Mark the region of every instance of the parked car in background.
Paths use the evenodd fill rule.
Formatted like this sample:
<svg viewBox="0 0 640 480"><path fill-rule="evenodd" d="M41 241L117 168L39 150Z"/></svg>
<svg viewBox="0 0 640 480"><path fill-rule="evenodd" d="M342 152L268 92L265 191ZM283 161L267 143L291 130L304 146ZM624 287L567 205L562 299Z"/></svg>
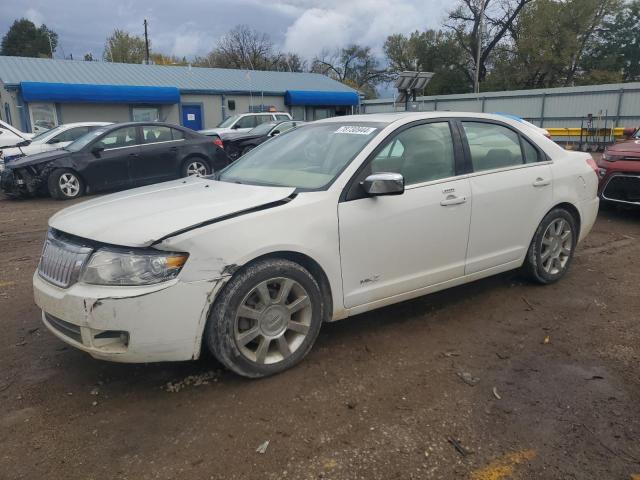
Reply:
<svg viewBox="0 0 640 480"><path fill-rule="evenodd" d="M24 156L62 148L99 127L113 124L110 122L79 122L60 125L33 137L26 146L3 149L3 159L7 161Z"/></svg>
<svg viewBox="0 0 640 480"><path fill-rule="evenodd" d="M0 150L7 148L13 147L18 144L28 140L32 139L34 135L29 133L23 132L10 125L4 121L0 120Z"/></svg>
<svg viewBox="0 0 640 480"><path fill-rule="evenodd" d="M234 160L245 154L268 139L286 132L303 124L305 122L295 121L289 121L264 123L256 127L245 133L231 133L221 134L221 139L222 145L230 159Z"/></svg>
<svg viewBox="0 0 640 480"><path fill-rule="evenodd" d="M300 362L313 345L322 324L520 267L534 281L547 285L562 278L569 269L579 240L588 234L596 218L598 207L596 167L588 153L566 151L520 122L495 115L445 112L425 112L338 117L314 122L274 138L232 163L216 176L182 180L102 197L62 210L51 218L41 261L33 279L35 299L47 328L62 340L98 358L124 362L195 360L207 347L223 365L243 376L261 377L278 373Z"/></svg>
<svg viewBox="0 0 640 480"><path fill-rule="evenodd" d="M15 159L7 162L0 178L0 186L9 196L20 196L47 193L57 199L72 199L89 192L134 187L194 175L207 175L228 165L228 157L222 149L214 145L211 139L191 130L171 124L132 122L99 127L62 149Z"/></svg>
<svg viewBox="0 0 640 480"><path fill-rule="evenodd" d="M631 129L626 130L626 140L607 147L598 162L600 182L599 193L604 201L621 204L640 206L640 129Z"/></svg>
<svg viewBox="0 0 640 480"><path fill-rule="evenodd" d="M212 129L201 130L200 133L209 136L219 136L224 133L235 132L247 132L253 128L263 123L274 122L288 120L292 120L291 114L284 112L266 112L262 113L249 113L234 115L221 122L216 128Z"/></svg>

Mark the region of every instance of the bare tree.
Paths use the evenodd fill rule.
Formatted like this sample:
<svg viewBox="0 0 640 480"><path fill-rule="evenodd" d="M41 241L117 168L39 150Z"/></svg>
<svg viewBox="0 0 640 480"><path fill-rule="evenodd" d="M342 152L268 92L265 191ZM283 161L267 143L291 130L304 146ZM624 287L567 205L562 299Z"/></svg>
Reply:
<svg viewBox="0 0 640 480"><path fill-rule="evenodd" d="M491 54L508 33L513 32L519 14L523 7L534 0L460 0L458 6L449 13L448 22L444 25L453 31L459 43L463 48L468 56L467 63L467 74L471 83L473 80L473 73L478 62L480 82L485 79L487 72L487 67ZM480 54L478 59L478 49Z"/></svg>
<svg viewBox="0 0 640 480"><path fill-rule="evenodd" d="M373 54L370 47L364 47L353 44L347 47L331 52L325 50L312 61L311 72L323 74L363 92L368 97L372 98L376 96L376 86L390 80L390 72L385 68L381 67L378 60Z"/></svg>

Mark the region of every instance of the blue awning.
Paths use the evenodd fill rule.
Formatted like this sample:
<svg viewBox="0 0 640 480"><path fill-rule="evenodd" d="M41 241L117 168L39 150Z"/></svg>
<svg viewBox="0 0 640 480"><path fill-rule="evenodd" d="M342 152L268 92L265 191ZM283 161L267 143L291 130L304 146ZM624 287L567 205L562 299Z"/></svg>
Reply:
<svg viewBox="0 0 640 480"><path fill-rule="evenodd" d="M179 90L175 87L138 86L120 85L74 84L36 82L21 82L20 86L24 102L36 102L40 101L66 103L116 103L157 104L173 104L181 102Z"/></svg>
<svg viewBox="0 0 640 480"><path fill-rule="evenodd" d="M285 104L292 106L298 105L319 106L353 106L358 105L359 98L357 92L338 92L314 91L288 90L285 94Z"/></svg>

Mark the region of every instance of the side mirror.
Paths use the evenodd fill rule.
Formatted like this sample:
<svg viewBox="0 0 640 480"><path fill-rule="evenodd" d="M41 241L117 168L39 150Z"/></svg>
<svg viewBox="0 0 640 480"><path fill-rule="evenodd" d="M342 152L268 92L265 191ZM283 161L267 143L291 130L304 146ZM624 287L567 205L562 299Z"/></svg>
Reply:
<svg viewBox="0 0 640 480"><path fill-rule="evenodd" d="M272 132L271 135L272 136L276 136L280 134L281 132L278 130L276 130Z"/></svg>
<svg viewBox="0 0 640 480"><path fill-rule="evenodd" d="M398 173L393 173L382 172L369 175L360 183L365 192L370 196L399 195L404 193L404 177Z"/></svg>
<svg viewBox="0 0 640 480"><path fill-rule="evenodd" d="M240 127L239 121L238 123L234 124L231 128L232 130L239 129Z"/></svg>
<svg viewBox="0 0 640 480"><path fill-rule="evenodd" d="M105 149L103 146L94 146L91 151L94 156L99 157L100 155Z"/></svg>
<svg viewBox="0 0 640 480"><path fill-rule="evenodd" d="M25 147L31 144L31 140L24 140L15 145L18 147Z"/></svg>

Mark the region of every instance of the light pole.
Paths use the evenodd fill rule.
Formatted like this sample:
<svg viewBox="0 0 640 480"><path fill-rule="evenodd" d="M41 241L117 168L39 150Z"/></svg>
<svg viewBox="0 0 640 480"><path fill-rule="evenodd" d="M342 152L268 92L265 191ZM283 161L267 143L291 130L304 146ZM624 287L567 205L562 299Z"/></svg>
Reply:
<svg viewBox="0 0 640 480"><path fill-rule="evenodd" d="M485 0L480 0L480 6L479 21L477 39L477 47L475 71L474 92L479 94L479 86L480 64L482 41L483 20L485 8Z"/></svg>

